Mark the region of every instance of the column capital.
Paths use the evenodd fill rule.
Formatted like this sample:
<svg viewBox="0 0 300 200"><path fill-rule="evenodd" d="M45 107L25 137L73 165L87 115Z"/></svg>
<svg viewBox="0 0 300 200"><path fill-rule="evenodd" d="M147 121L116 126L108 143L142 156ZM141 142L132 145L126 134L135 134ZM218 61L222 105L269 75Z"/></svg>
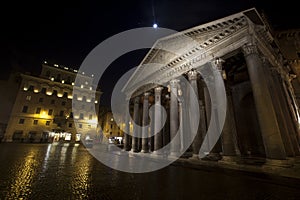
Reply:
<svg viewBox="0 0 300 200"><path fill-rule="evenodd" d="M144 95L144 97L149 97L150 93L151 92L145 92Z"/></svg>
<svg viewBox="0 0 300 200"><path fill-rule="evenodd" d="M251 43L247 43L248 44L244 44L242 47L243 52L245 56L247 56L251 54L258 54L258 49L256 44Z"/></svg>
<svg viewBox="0 0 300 200"><path fill-rule="evenodd" d="M137 96L134 98L134 103L137 104L139 103L140 98L141 97Z"/></svg>
<svg viewBox="0 0 300 200"><path fill-rule="evenodd" d="M215 64L215 65L219 71L222 71L223 67L223 63L226 61L221 58L214 58L216 59L212 60L213 64Z"/></svg>
<svg viewBox="0 0 300 200"><path fill-rule="evenodd" d="M177 87L180 81L181 80L175 79L171 80L170 81L170 86L173 87Z"/></svg>
<svg viewBox="0 0 300 200"><path fill-rule="evenodd" d="M163 87L159 86L155 88L154 89L155 95L160 95L162 90L163 90Z"/></svg>
<svg viewBox="0 0 300 200"><path fill-rule="evenodd" d="M188 75L188 79L191 80L197 80L197 78L198 72L194 70L190 70L187 74Z"/></svg>

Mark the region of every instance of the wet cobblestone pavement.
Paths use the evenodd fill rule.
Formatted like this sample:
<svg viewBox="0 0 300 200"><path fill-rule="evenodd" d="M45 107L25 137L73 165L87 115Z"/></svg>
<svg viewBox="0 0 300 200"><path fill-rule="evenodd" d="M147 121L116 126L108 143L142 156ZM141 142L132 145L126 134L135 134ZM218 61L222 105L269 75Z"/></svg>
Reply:
<svg viewBox="0 0 300 200"><path fill-rule="evenodd" d="M154 172L143 174L133 174L125 173L110 169L102 164L89 154L83 145L76 146L48 144L24 144L0 143L0 199L36 199L38 200L49 199L61 200L66 199L83 199L116 200L121 199L130 200L149 199L153 200L168 199L241 199L245 200L250 199L259 199L263 200L270 199L300 199L300 182L293 180L289 181L271 180L267 177L256 177L248 174L242 175L233 173L229 174L221 172L206 170L199 170L172 165L161 170Z"/></svg>

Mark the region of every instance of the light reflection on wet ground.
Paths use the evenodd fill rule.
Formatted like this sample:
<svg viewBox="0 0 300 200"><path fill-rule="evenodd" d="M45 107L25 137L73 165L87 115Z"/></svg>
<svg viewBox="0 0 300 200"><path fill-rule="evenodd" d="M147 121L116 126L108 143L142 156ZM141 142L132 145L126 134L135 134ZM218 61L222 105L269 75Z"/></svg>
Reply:
<svg viewBox="0 0 300 200"><path fill-rule="evenodd" d="M273 181L269 178L254 177L248 174L243 175L212 170L198 170L176 166L170 166L158 171L145 174L132 174L120 172L109 168L103 165L91 156L83 146L75 146L47 144L14 144L2 143L0 146L0 199L54 199L58 200L67 199L98 199L102 200L117 199L130 199L134 200L147 199L170 199L174 200L179 199L270 199L300 199L300 181Z"/></svg>

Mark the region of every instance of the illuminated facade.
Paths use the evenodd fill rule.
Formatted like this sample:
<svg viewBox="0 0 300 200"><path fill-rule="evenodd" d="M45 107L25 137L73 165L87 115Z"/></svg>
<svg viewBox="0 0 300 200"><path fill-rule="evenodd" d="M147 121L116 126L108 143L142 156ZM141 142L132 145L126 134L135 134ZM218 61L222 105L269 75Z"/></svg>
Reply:
<svg viewBox="0 0 300 200"><path fill-rule="evenodd" d="M91 132L98 131L98 118L99 104L101 93L99 88L93 82L93 75L87 75L82 72L58 65L50 66L46 62L42 65L42 69L39 76L34 76L26 74L21 74L21 82L20 86L7 127L4 141L44 142L61 141L80 141L81 137L85 137ZM73 87L80 88L79 92L73 95ZM75 109L77 115L73 114Z"/></svg>
<svg viewBox="0 0 300 200"><path fill-rule="evenodd" d="M201 149L205 155L202 159L215 161L286 166L292 166L299 161L300 151L299 144L300 140L299 127L299 111L294 88L291 83L291 77L296 76L271 31L267 21L253 8L162 38L157 41L130 78L123 90L134 105L134 111L133 120L138 124L149 124L149 107L154 104L165 108L168 119L161 130L162 112L158 109L151 114L154 121L150 131L134 128L134 134L124 134L124 149L137 153L152 153L156 154L165 146L173 142L166 156L171 156L190 152L189 159L199 159L199 153ZM225 121L221 131L216 118L212 117L225 98L211 98L211 92L215 91L224 85L227 105ZM210 127L218 127L211 132L221 132L221 135L214 145L209 142L211 138L206 134ZM191 133L196 131L191 148L182 153L185 139L192 137ZM192 104L199 101L199 111L186 114L182 111ZM221 75L219 80L208 74L205 70L210 70L215 74ZM200 116L200 123L195 125L195 119L196 115ZM186 121L188 128L182 129L182 123ZM196 93L196 98L191 98L192 90ZM148 67L150 63L159 63L159 65ZM141 140L138 136L142 134L147 136Z"/></svg>

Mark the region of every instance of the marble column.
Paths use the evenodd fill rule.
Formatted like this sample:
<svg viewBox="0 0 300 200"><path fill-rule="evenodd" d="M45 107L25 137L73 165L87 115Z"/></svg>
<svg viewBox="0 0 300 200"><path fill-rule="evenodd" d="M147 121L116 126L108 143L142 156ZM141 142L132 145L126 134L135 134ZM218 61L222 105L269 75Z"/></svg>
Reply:
<svg viewBox="0 0 300 200"><path fill-rule="evenodd" d="M130 114L128 113L129 114L125 116L125 123L124 121L125 125L124 140L124 149L125 151L129 151L130 149L130 123L129 125Z"/></svg>
<svg viewBox="0 0 300 200"><path fill-rule="evenodd" d="M180 98L178 103L179 109L179 117L180 131L179 129L180 133L180 152L183 152L184 144L184 130L183 115L183 100L184 99Z"/></svg>
<svg viewBox="0 0 300 200"><path fill-rule="evenodd" d="M179 80L175 79L170 81L170 137L172 142L171 145L170 152L170 156L178 156L180 151L180 135L178 138L177 134L179 126L179 122L178 97L178 88Z"/></svg>
<svg viewBox="0 0 300 200"><path fill-rule="evenodd" d="M227 102L227 106L226 117L224 125L222 132L222 142L223 156L222 160L227 160L231 161L235 160L235 156L240 154L239 147L238 149L237 134L235 121L235 117L234 115L232 98L231 89L228 85L226 88Z"/></svg>
<svg viewBox="0 0 300 200"><path fill-rule="evenodd" d="M192 158L194 159L198 159L200 157L198 156L201 144L201 134L199 124L195 120L193 109L190 108L189 111L189 115L190 125L191 131L195 132L191 134L191 135L195 136L192 145L193 154ZM191 95L193 94L192 91L189 91L189 96L188 101L189 99L189 105L199 105L199 98L197 82L198 74L196 71L193 70L188 72L188 77L191 87L190 89L194 91L195 96ZM202 121L204 120L200 115L200 120ZM201 112L201 110L198 111Z"/></svg>
<svg viewBox="0 0 300 200"><path fill-rule="evenodd" d="M280 132L276 118L276 116L272 102L271 96L267 84L262 66L262 61L258 53L256 45L251 44L247 44L242 47L245 58L252 88L258 119L262 135L263 141L265 148L266 157L269 159L280 160L286 160L286 154L282 140Z"/></svg>
<svg viewBox="0 0 300 200"><path fill-rule="evenodd" d="M162 148L162 117L161 100L161 95L163 87L157 87L154 89L155 95L155 107L154 116L155 114L154 120L155 124L154 125L154 153L157 153L157 149L158 150Z"/></svg>
<svg viewBox="0 0 300 200"><path fill-rule="evenodd" d="M149 142L150 148L149 150L152 152L154 151L154 130L155 122L154 124L155 120L155 113L154 108L149 111L149 115L151 116L151 121L152 121L154 122L150 123L151 125L150 129L150 133L151 137Z"/></svg>
<svg viewBox="0 0 300 200"><path fill-rule="evenodd" d="M289 132L290 131L287 126L286 121L287 116L284 116L283 110L282 109L283 105L281 105L279 95L279 89L276 85L276 84L272 75L273 72L274 74L274 69L270 69L269 64L265 59L264 65L264 69L267 76L267 81L269 88L272 100L274 106L274 110L277 117L277 120L285 150L287 158L288 157L293 157L295 156L295 152L294 152L290 137Z"/></svg>
<svg viewBox="0 0 300 200"><path fill-rule="evenodd" d="M131 151L136 152L138 152L138 148L139 126L138 128L139 124L139 105L140 97L135 97L134 100L134 108L133 119L134 123L135 123L133 128L132 143L132 147Z"/></svg>
<svg viewBox="0 0 300 200"><path fill-rule="evenodd" d="M141 152L144 153L150 152L149 151L148 138L148 134L149 116L149 94L147 91L145 94L144 92L143 109L143 113L142 130L142 137L143 135L142 142L142 148Z"/></svg>
<svg viewBox="0 0 300 200"><path fill-rule="evenodd" d="M285 121L288 131L289 136L290 134L290 138L293 148L294 152L296 156L299 156L300 154L299 144L297 140L297 136L298 130L294 123L292 114L289 110L288 100L286 99L290 97L285 96L285 94L283 86L284 83L280 76L278 71L274 69L271 71L275 87L278 92L278 96L280 103L281 108L283 113L283 120Z"/></svg>

